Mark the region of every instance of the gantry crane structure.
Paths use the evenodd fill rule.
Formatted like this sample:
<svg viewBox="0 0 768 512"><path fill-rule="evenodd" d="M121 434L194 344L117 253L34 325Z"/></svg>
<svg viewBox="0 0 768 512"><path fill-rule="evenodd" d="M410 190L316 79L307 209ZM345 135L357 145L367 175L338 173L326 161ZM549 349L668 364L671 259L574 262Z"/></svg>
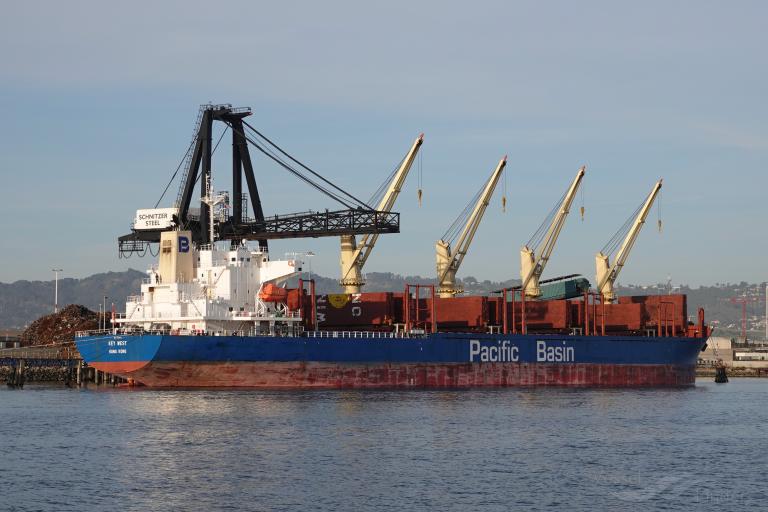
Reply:
<svg viewBox="0 0 768 512"><path fill-rule="evenodd" d="M379 237L379 232L366 233L358 244L354 233L350 232L340 235L340 255L341 277L339 282L345 294L360 293L360 287L365 284L362 274L362 270L374 247ZM385 214L391 211L423 142L424 134L418 136L389 180L387 186L378 202L375 211Z"/></svg>
<svg viewBox="0 0 768 512"><path fill-rule="evenodd" d="M464 291L456 286L456 274L466 255L490 201L500 177L506 166L507 156L504 156L498 163L487 181L459 216L436 244L436 265L438 284L437 292L441 298L450 298Z"/></svg>
<svg viewBox="0 0 768 512"><path fill-rule="evenodd" d="M747 342L747 304L763 302L765 299L761 297L749 296L745 295L732 297L728 300L734 304L741 304L741 336L743 341Z"/></svg>
<svg viewBox="0 0 768 512"><path fill-rule="evenodd" d="M269 239L335 236L376 235L399 232L399 214L391 211L391 205L386 210L373 208L333 183L292 156L244 120L253 113L250 108L234 108L229 104L205 104L200 107L191 144L177 171L183 168L181 184L173 212L173 223L155 228L140 228L134 223L132 232L119 238L119 255L127 257L134 253L143 254L154 243L159 243L162 231L178 228L188 229L192 232L193 242L197 244L211 244L212 223L216 222L216 240L230 240L234 246L245 240L257 240L265 250ZM276 163L280 167L341 205L341 209L268 216L264 215L248 147L255 149ZM201 202L206 199L212 172L212 156L218 144L213 144L213 128L215 122L223 123L232 135L232 201L231 214L218 219L211 219L208 208L191 209L195 187L199 184ZM243 175L250 195L243 194ZM251 206L252 218L248 218L248 201ZM155 207L163 200L164 192ZM175 178L175 172L166 191Z"/></svg>
<svg viewBox="0 0 768 512"><path fill-rule="evenodd" d="M615 302L616 298L614 286L621 270L625 264L652 207L662 187L662 179L659 179L654 185L646 200L642 203L595 257L597 290L603 302ZM623 238L620 249L616 252L613 265L610 264L610 258Z"/></svg>
<svg viewBox="0 0 768 512"><path fill-rule="evenodd" d="M540 279L552 253L560 233L563 227L581 182L585 174L586 166L581 166L570 186L528 242L521 250L521 266L520 273L522 281L521 289L527 298L537 298L541 296Z"/></svg>

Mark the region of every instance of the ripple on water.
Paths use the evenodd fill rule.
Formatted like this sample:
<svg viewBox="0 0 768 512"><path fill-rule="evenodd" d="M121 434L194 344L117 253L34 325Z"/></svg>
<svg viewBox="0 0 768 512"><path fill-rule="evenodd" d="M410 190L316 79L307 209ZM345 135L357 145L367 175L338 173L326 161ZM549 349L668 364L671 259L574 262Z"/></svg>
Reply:
<svg viewBox="0 0 768 512"><path fill-rule="evenodd" d="M0 390L0 479L3 483L1 509L18 510L287 510L379 510L391 508L414 510L611 509L717 510L758 508L768 502L761 475L768 464L768 380L735 379L723 387L702 380L696 388L681 390L510 389L481 391L289 392L189 390L76 390L31 385L22 391Z"/></svg>

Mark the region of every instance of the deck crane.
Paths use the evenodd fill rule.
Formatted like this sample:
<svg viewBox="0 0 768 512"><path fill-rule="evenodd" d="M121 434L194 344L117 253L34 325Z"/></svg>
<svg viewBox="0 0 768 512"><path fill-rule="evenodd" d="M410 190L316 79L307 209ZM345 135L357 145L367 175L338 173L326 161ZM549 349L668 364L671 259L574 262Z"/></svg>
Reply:
<svg viewBox="0 0 768 512"><path fill-rule="evenodd" d="M344 293L359 293L361 286L365 284L362 275L362 268L370 255L378 239L379 233L365 234L358 246L355 235L351 234L340 235L341 247L341 278L339 282L343 289ZM418 136L394 173L385 192L376 206L376 210L382 212L390 212L401 190L408 173L412 166L423 142L424 133Z"/></svg>
<svg viewBox="0 0 768 512"><path fill-rule="evenodd" d="M584 175L586 166L582 166L567 191L526 245L521 250L521 287L527 298L538 298L541 294L539 280L550 257L562 229L579 186ZM547 222L552 219L548 229L544 232Z"/></svg>
<svg viewBox="0 0 768 512"><path fill-rule="evenodd" d="M625 263L652 206L662 186L661 178L654 186L646 199L599 253L596 254L596 279L598 291L605 302L614 302L616 298L613 287L621 270ZM609 258L625 232L626 234L620 249L616 254L613 265L609 264Z"/></svg>
<svg viewBox="0 0 768 512"><path fill-rule="evenodd" d="M464 291L456 287L456 274L467 252L486 210L501 175L506 165L507 156L504 156L499 162L484 186L478 193L476 197L443 236L436 244L436 264L438 280L438 295L443 298L450 298ZM456 234L466 213L469 214L452 252L451 243L452 234ZM474 205L470 214L469 208Z"/></svg>

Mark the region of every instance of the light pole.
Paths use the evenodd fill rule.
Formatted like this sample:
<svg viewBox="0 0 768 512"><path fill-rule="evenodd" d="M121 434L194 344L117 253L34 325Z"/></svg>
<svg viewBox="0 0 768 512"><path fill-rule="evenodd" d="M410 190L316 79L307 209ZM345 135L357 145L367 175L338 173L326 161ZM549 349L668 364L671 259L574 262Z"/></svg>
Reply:
<svg viewBox="0 0 768 512"><path fill-rule="evenodd" d="M58 311L58 273L63 271L62 269L58 268L53 268L55 269L50 269L54 272L55 276L55 284L54 305L54 313L55 315Z"/></svg>
<svg viewBox="0 0 768 512"><path fill-rule="evenodd" d="M312 274L311 259L316 254L314 252L310 251L309 251L305 253L305 255L308 259L309 268L308 273L308 277L311 282L312 278ZM768 291L768 286L767 289Z"/></svg>
<svg viewBox="0 0 768 512"><path fill-rule="evenodd" d="M104 295L103 297L102 316L103 329L106 330L106 301L108 297L109 296Z"/></svg>
<svg viewBox="0 0 768 512"><path fill-rule="evenodd" d="M215 242L214 238L215 234L214 227L214 207L219 204L226 202L227 198L225 194L221 193L213 197L213 186L211 177L209 174L207 183L205 184L206 188L206 195L201 198L201 202L205 203L209 209L208 218L209 216L209 241L212 251L215 247Z"/></svg>
<svg viewBox="0 0 768 512"><path fill-rule="evenodd" d="M308 260L309 267L308 272L308 279L311 283L312 277L311 258L316 255L313 251L307 251L305 252L294 252L286 253L286 257L292 257L295 259L299 256L305 256ZM313 312L313 318L317 319L316 304L315 305L315 309ZM301 293L303 294L303 290Z"/></svg>
<svg viewBox="0 0 768 512"><path fill-rule="evenodd" d="M304 253L308 260L309 267L308 272L308 280L312 283L312 269L311 264L312 258L316 254L312 251L308 251ZM313 323L316 323L317 316L316 303L312 313ZM314 285L311 285L314 291ZM317 328L314 325L313 328Z"/></svg>

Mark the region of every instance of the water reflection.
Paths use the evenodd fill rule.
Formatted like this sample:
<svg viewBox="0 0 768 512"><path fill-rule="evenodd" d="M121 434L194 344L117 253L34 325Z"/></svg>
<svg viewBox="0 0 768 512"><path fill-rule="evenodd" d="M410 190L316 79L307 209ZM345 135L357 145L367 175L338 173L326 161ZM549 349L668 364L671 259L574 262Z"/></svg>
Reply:
<svg viewBox="0 0 768 512"><path fill-rule="evenodd" d="M179 510L225 509L246 510L324 509L367 510L390 508L464 510L550 507L576 509L633 509L632 499L673 510L686 510L692 499L725 485L742 491L744 507L760 497L754 469L759 457L751 446L767 446L768 381L736 380L720 388L706 381L689 390L518 389L447 391L364 391L142 390L69 390L31 386L23 391L0 391L0 445L3 458L0 477L7 485L2 495L31 509L54 510L80 509ZM680 474L697 474L697 487L684 486ZM749 444L722 433L749 432Z"/></svg>

